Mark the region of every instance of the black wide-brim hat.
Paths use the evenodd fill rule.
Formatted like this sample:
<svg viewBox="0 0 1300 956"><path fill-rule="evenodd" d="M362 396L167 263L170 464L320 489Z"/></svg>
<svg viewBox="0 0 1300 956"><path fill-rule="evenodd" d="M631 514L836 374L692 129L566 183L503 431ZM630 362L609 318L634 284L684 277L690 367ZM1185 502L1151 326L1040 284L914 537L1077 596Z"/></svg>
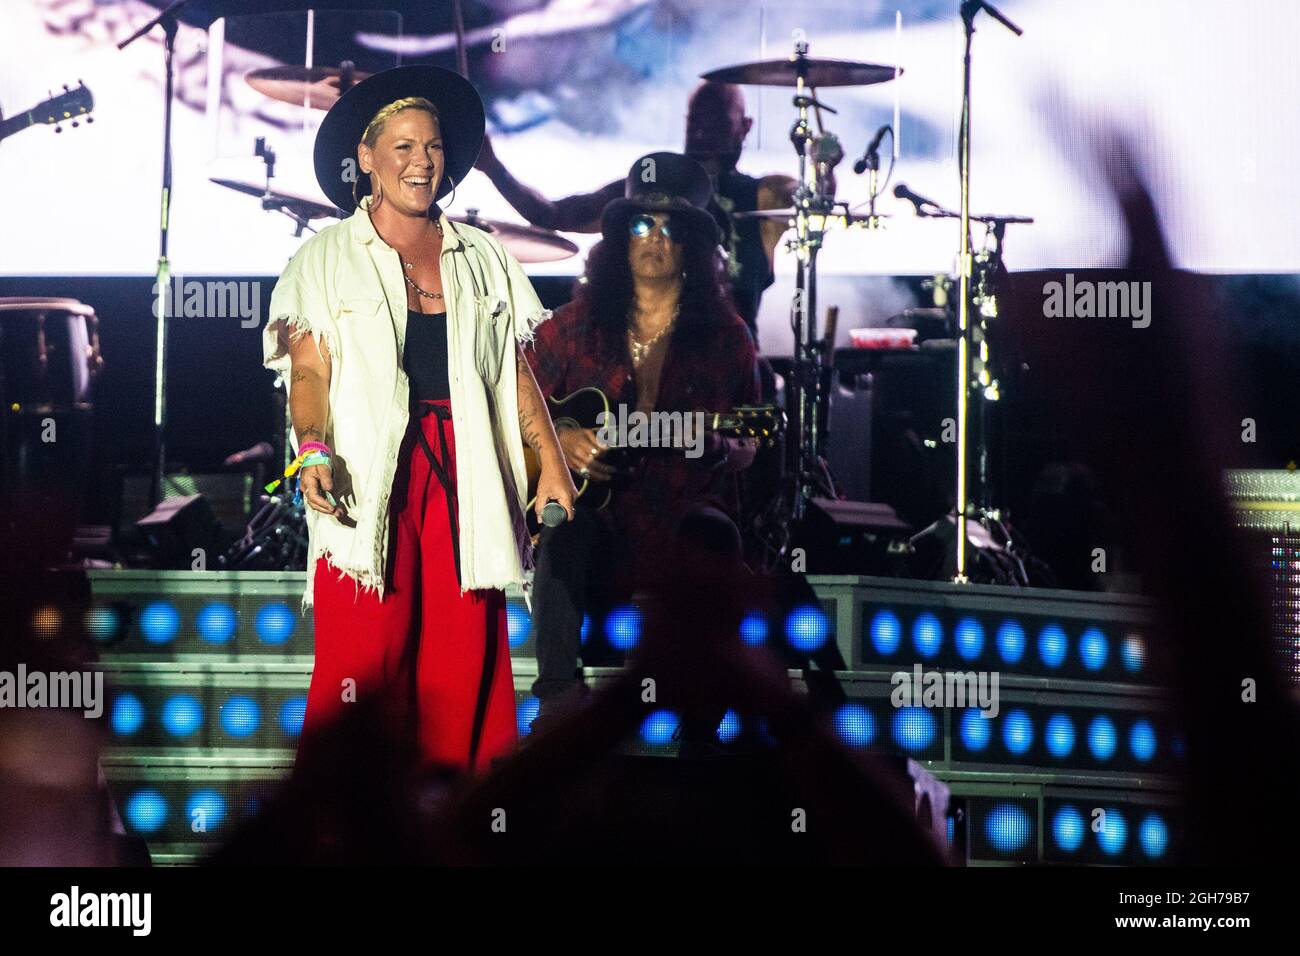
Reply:
<svg viewBox="0 0 1300 956"><path fill-rule="evenodd" d="M357 147L370 121L381 108L401 98L422 97L431 101L439 112L439 126L443 141L444 169L434 200L450 192L472 169L483 143L485 128L484 106L478 92L466 79L451 71L431 66L418 65L395 68L374 74L346 91L327 113L318 130L314 147L314 165L318 183L327 197L341 210L351 211L359 199L370 193L370 179L356 165Z"/></svg>
<svg viewBox="0 0 1300 956"><path fill-rule="evenodd" d="M695 160L683 154L668 152L655 152L642 157L634 162L625 181L625 196L608 203L602 213L601 232L606 239L627 228L628 222L634 215L644 212L667 212L704 235L715 244L721 240L721 228L708 208L713 195L712 183L706 169Z"/></svg>

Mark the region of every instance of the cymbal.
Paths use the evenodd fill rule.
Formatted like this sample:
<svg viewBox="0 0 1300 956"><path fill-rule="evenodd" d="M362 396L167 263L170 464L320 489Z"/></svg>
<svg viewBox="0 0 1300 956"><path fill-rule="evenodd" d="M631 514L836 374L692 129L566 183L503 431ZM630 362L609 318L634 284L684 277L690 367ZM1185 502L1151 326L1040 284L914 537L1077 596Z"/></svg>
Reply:
<svg viewBox="0 0 1300 956"><path fill-rule="evenodd" d="M477 210L470 209L465 216L450 216L452 221L472 226L493 235L514 258L521 263L537 263L564 260L579 252L577 245L552 231L533 226L488 219L478 216Z"/></svg>
<svg viewBox="0 0 1300 956"><path fill-rule="evenodd" d="M273 208L283 208L305 219L339 218L340 212L330 204L309 196L287 192L281 189L273 189L268 192L265 184L254 181L212 177L211 182L247 195L268 200L273 202Z"/></svg>
<svg viewBox="0 0 1300 956"><path fill-rule="evenodd" d="M244 78L252 88L271 98L294 105L301 105L305 102L314 109L328 110L341 97L340 83L344 70L333 67L309 67L288 65L251 70ZM351 69L349 87L367 78L370 74Z"/></svg>
<svg viewBox="0 0 1300 956"><path fill-rule="evenodd" d="M806 85L815 88L841 86L871 85L890 81L903 72L902 68L849 60L789 56L783 59L755 61L717 69L701 74L703 80L745 85L796 86L800 70L804 71Z"/></svg>

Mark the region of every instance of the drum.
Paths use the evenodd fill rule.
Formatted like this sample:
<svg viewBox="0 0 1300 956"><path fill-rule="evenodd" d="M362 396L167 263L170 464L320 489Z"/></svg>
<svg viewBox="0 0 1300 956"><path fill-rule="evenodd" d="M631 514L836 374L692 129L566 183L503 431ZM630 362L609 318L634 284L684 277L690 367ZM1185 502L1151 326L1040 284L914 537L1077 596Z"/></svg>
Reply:
<svg viewBox="0 0 1300 956"><path fill-rule="evenodd" d="M52 297L2 297L0 301L0 402L10 411L70 409L89 406L92 402L93 384L102 371L103 363L99 345L98 321L93 308L75 299Z"/></svg>
<svg viewBox="0 0 1300 956"><path fill-rule="evenodd" d="M0 298L0 486L7 494L25 489L50 498L50 508L74 508L84 492L91 461L94 386L103 368L95 309L75 299L52 297Z"/></svg>

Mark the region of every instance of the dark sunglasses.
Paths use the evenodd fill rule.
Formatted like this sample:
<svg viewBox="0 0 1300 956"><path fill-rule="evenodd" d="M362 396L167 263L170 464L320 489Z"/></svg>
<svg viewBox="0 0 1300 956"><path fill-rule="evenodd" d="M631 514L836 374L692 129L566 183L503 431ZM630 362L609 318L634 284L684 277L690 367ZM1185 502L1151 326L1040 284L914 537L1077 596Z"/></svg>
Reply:
<svg viewBox="0 0 1300 956"><path fill-rule="evenodd" d="M643 213L633 216L629 221L628 228L630 237L646 237L655 229L655 219L653 215ZM676 227L670 216L659 229L666 240L675 241L680 237L676 235Z"/></svg>

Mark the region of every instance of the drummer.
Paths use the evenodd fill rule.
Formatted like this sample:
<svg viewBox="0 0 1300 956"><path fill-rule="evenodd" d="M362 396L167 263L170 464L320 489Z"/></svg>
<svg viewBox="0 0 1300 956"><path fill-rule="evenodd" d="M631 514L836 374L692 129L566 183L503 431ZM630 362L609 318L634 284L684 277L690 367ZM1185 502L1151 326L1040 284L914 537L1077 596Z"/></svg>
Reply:
<svg viewBox="0 0 1300 956"><path fill-rule="evenodd" d="M762 293L774 282L773 261L775 247L786 227L784 222L734 218L732 213L790 207L796 182L792 177L777 174L754 178L735 169L754 119L746 115L744 101L739 86L704 80L689 98L684 152L705 167L713 183L714 195L709 209L722 231L722 244L727 253L730 286L737 310L757 343L757 315ZM624 179L615 180L595 191L549 200L514 177L503 165L486 137L475 166L488 176L503 196L527 221L539 227L566 232L599 232L603 208L624 195Z"/></svg>

